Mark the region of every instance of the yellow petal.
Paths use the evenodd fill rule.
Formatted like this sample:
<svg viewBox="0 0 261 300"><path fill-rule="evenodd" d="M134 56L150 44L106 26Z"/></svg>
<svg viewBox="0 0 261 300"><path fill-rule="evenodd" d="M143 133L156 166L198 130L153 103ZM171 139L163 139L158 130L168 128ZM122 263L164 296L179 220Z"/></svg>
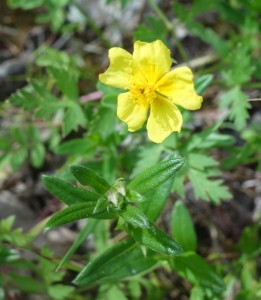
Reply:
<svg viewBox="0 0 261 300"><path fill-rule="evenodd" d="M181 106L189 110L195 110L200 108L203 100L202 97L197 95L194 87L192 71L187 67L179 67L170 72L160 79L157 84L155 90L172 101L176 104Z"/></svg>
<svg viewBox="0 0 261 300"><path fill-rule="evenodd" d="M127 92L128 93L123 93L118 96L117 114L118 118L126 123L127 123L129 132L130 131L135 131L141 128L146 120L148 111L148 105L143 105L135 103L133 101L131 97L131 93Z"/></svg>
<svg viewBox="0 0 261 300"><path fill-rule="evenodd" d="M172 63L170 55L170 50L164 45L162 41L157 40L151 43L148 43L137 41L134 44L134 48L133 57L135 64L138 68L138 72L142 73L149 83L155 83L163 76L169 71Z"/></svg>
<svg viewBox="0 0 261 300"><path fill-rule="evenodd" d="M125 50L117 47L116 47L109 49L109 53L110 65L108 69L107 69L105 73L99 75L99 80L103 83L110 86L123 89L129 89L130 85L130 83L133 71L133 59L131 54Z"/></svg>
<svg viewBox="0 0 261 300"><path fill-rule="evenodd" d="M166 99L162 97L157 97L157 99L152 103L151 108L150 114L147 125L148 135L149 139L156 143L160 143L164 141L172 132L176 131L180 131L182 123L182 116L180 112L177 107L173 103Z"/></svg>

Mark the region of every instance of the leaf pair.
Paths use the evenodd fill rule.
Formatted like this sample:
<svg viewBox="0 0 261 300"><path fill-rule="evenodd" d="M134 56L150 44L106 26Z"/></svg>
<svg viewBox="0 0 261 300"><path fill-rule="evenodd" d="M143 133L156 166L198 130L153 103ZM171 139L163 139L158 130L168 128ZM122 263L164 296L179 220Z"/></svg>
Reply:
<svg viewBox="0 0 261 300"><path fill-rule="evenodd" d="M141 209L133 205L137 200L136 196L142 197L152 190L170 180L183 165L184 160L175 156L170 157L143 172L131 181L126 190L123 179L118 179L111 187L106 181L91 170L84 166L77 165L70 168L72 173L79 183L89 188L74 186L60 179L48 176L44 176L44 183L47 189L67 205L68 207L54 215L47 223L46 229L51 229L81 219L88 218L99 219L116 218L121 217L124 222L123 228L134 238L129 239L111 247L83 269L77 278L75 283L82 284L88 284L97 280L107 279L128 276L135 274L148 269L157 263L156 259L149 257L145 258L143 253L135 241L142 245L162 254L173 257L184 252L178 243L155 226L148 218ZM72 250L68 250L68 255L60 262L60 267L76 249L80 244L81 238L91 232L86 229L87 234L85 232L79 236L79 241L72 246ZM164 191L164 200L158 208L156 212L145 207L151 220L155 219L164 205L166 196ZM168 183L168 188L163 190L170 191L170 184ZM155 193L156 196L161 197L161 194ZM118 206L118 198L122 200Z"/></svg>

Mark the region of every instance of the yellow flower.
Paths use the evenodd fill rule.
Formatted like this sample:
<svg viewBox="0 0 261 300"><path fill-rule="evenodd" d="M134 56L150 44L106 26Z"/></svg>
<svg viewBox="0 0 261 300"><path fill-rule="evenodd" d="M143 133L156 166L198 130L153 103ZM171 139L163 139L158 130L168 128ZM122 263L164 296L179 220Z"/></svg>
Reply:
<svg viewBox="0 0 261 300"><path fill-rule="evenodd" d="M182 106L184 108L190 110L195 110L201 108L202 97L197 95L194 88L192 71L187 67L180 67L170 71L172 63L169 50L159 39L151 43L147 43L139 41L135 42L133 55L123 49L116 47L109 50L110 67L105 72L99 76L100 81L105 84L114 87L127 90L125 93L121 93L118 97L117 112L118 118L128 124L128 131L135 131L141 128L145 122L149 113L147 128L149 139L156 143L162 143L172 132L181 130L182 120L182 116L176 105Z"/></svg>

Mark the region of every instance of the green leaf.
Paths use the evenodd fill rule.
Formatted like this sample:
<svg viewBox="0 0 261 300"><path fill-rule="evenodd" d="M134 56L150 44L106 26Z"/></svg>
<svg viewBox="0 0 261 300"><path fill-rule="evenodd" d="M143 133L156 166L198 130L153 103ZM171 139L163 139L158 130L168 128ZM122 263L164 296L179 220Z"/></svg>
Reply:
<svg viewBox="0 0 261 300"><path fill-rule="evenodd" d="M74 287L70 286L68 286L60 284L54 284L56 285L49 286L47 290L48 294L51 298L52 299L57 300L61 300L66 299L66 297L70 295L74 290Z"/></svg>
<svg viewBox="0 0 261 300"><path fill-rule="evenodd" d="M73 72L69 72L61 67L61 66L58 68L49 66L48 70L49 69L54 77L56 81L56 83L58 87L62 92L65 95L71 100L77 100L78 96L78 75Z"/></svg>
<svg viewBox="0 0 261 300"><path fill-rule="evenodd" d="M175 270L179 275L187 280L194 285L198 285L203 287L212 289L218 292L222 292L225 288L224 284L220 276L216 274L209 264L205 261L200 256L193 252L187 252L180 256L176 257L173 261L173 265Z"/></svg>
<svg viewBox="0 0 261 300"><path fill-rule="evenodd" d="M197 247L197 238L194 226L190 215L189 212L185 206L181 201L177 201L174 206L171 217L171 221L172 231L174 237L181 245L184 249L186 251L190 250L195 251Z"/></svg>
<svg viewBox="0 0 261 300"><path fill-rule="evenodd" d="M261 251L261 242L259 237L259 233L260 227L258 223L256 223L251 226L247 227L244 228L242 235L238 243L241 253L246 255L250 257L260 255Z"/></svg>
<svg viewBox="0 0 261 300"><path fill-rule="evenodd" d="M150 223L146 216L145 216L141 210L134 206L127 204L129 205L126 205L125 209L120 212L121 217L125 220L124 221L128 223L134 225L132 226L137 226L141 228L148 228L150 225Z"/></svg>
<svg viewBox="0 0 261 300"><path fill-rule="evenodd" d="M151 225L147 228L134 226L133 225L129 223L128 226L128 231L132 237L142 245L143 245L155 251L168 256L173 257L180 255L183 251L182 247L173 239L167 235L159 229L152 223L149 224Z"/></svg>
<svg viewBox="0 0 261 300"><path fill-rule="evenodd" d="M218 165L218 162L210 156L198 153L190 153L188 158L188 162L191 167L202 171L206 168L210 167L214 167Z"/></svg>
<svg viewBox="0 0 261 300"><path fill-rule="evenodd" d="M0 221L0 227L1 233L6 233L10 231L13 225L15 220L15 216L13 215L9 216L7 218Z"/></svg>
<svg viewBox="0 0 261 300"><path fill-rule="evenodd" d="M0 266L4 264L10 264L14 261L18 260L20 257L19 253L15 250L13 249L9 249L5 247L0 243ZM2 236L2 233L1 234Z"/></svg>
<svg viewBox="0 0 261 300"><path fill-rule="evenodd" d="M201 146L204 142L208 140L208 138L212 136L212 135L223 123L229 114L225 114L224 116L220 118L217 122L210 127L203 131L199 133L195 134L185 143L184 143L182 148L184 148L187 152L191 152L194 149L202 149Z"/></svg>
<svg viewBox="0 0 261 300"><path fill-rule="evenodd" d="M206 170L202 172L202 171L191 168L190 167L188 174L188 176L193 186L196 198L201 199L208 201L212 201L215 205L219 203L221 199L230 199L231 195L227 187L223 185L223 181L219 179L212 179L207 176L209 176Z"/></svg>
<svg viewBox="0 0 261 300"><path fill-rule="evenodd" d="M16 170L21 166L27 157L28 153L26 148L20 148L14 152L11 157L10 162L13 169Z"/></svg>
<svg viewBox="0 0 261 300"><path fill-rule="evenodd" d="M110 188L110 185L102 178L95 173L95 172L88 168L84 166L78 165L74 165L70 167L70 169L75 178L83 185L92 187L96 192L102 195Z"/></svg>
<svg viewBox="0 0 261 300"><path fill-rule="evenodd" d="M54 150L57 154L62 155L83 155L97 148L97 141L93 140L95 139L88 138L90 139L80 138L76 138L78 139L73 139L65 142L56 146Z"/></svg>
<svg viewBox="0 0 261 300"><path fill-rule="evenodd" d="M63 119L63 131L64 135L68 135L72 130L76 130L78 127L79 126L85 126L86 120L85 116L80 105L78 103L70 102L65 104L68 106L65 112Z"/></svg>
<svg viewBox="0 0 261 300"><path fill-rule="evenodd" d="M72 205L76 204L89 202L93 202L94 207L95 206L97 201L100 197L101 196L97 193L93 191L84 189L76 186L73 186L67 182L58 178L51 176L43 176L43 182L48 191L58 198L62 201L69 206Z"/></svg>
<svg viewBox="0 0 261 300"><path fill-rule="evenodd" d="M204 75L195 80L195 87L197 94L201 95L202 94L204 93L207 88L211 83L213 80L213 75L211 74L207 74L205 75Z"/></svg>
<svg viewBox="0 0 261 300"><path fill-rule="evenodd" d="M56 270L56 271L60 269L70 258L84 241L86 241L87 237L92 233L98 222L97 220L89 219L86 224L81 230L79 234L76 238L73 244L70 248L66 253L60 262Z"/></svg>
<svg viewBox="0 0 261 300"><path fill-rule="evenodd" d="M148 218L149 220L153 222L157 220L161 213L168 198L173 184L174 178L171 178L165 182L157 188L151 192L147 194L146 195L146 200L142 202L141 203L140 205L145 214Z"/></svg>
<svg viewBox="0 0 261 300"><path fill-rule="evenodd" d="M34 167L38 168L42 166L44 162L46 152L45 149L44 145L42 143L38 143L32 148L31 153L31 162Z"/></svg>
<svg viewBox="0 0 261 300"><path fill-rule="evenodd" d="M216 147L221 147L219 148L227 147L231 146L235 144L235 139L233 136L226 134L222 134L217 132L213 132L209 134L207 139L203 140L199 147L202 149L208 149Z"/></svg>
<svg viewBox="0 0 261 300"><path fill-rule="evenodd" d="M21 275L12 273L9 275L14 283L18 286L21 291L29 293L44 293L45 291L45 287L42 282L33 278L30 276Z"/></svg>
<svg viewBox="0 0 261 300"><path fill-rule="evenodd" d="M107 300L116 300L114 299L121 300L128 300L127 297L126 297L124 292L120 290L120 288L114 285L115 286L112 286L109 290L107 294Z"/></svg>
<svg viewBox="0 0 261 300"><path fill-rule="evenodd" d="M178 170L182 167L184 163L184 159L177 157L174 155L146 170L131 181L128 187L130 190L134 190L139 193L143 195L162 184L170 178L175 175Z"/></svg>
<svg viewBox="0 0 261 300"><path fill-rule="evenodd" d="M61 211L60 211L53 216L51 218L47 223L46 226L46 230L54 229L55 228L59 226L73 222L81 219L90 218L105 219L110 218L114 218L115 214L107 212L108 211L93 213L95 207L95 203L91 202L87 202L87 203L76 204L68 207Z"/></svg>
<svg viewBox="0 0 261 300"><path fill-rule="evenodd" d="M8 0L8 5L13 8L20 8L26 10L28 10L36 8L44 4L44 0L31 0L27 1L21 0Z"/></svg>
<svg viewBox="0 0 261 300"><path fill-rule="evenodd" d="M128 276L133 276L139 273L147 270L154 266L157 262L157 260L153 258L145 257L144 256L140 248L137 247L132 239L128 239L114 245L109 248L103 253L88 264L79 274L74 281L77 285L88 285L97 281L104 280L116 280L124 278Z"/></svg>
<svg viewBox="0 0 261 300"><path fill-rule="evenodd" d="M200 300L204 299L204 292L200 286L194 286L191 291L190 297L189 300Z"/></svg>
<svg viewBox="0 0 261 300"><path fill-rule="evenodd" d="M231 111L229 118L235 122L236 129L240 131L246 127L246 123L249 116L248 110L251 106L249 102L247 100L247 96L241 91L239 86L237 86L232 89L224 94L221 98L220 108L226 108L230 107Z"/></svg>
<svg viewBox="0 0 261 300"><path fill-rule="evenodd" d="M116 121L115 116L115 112L110 108L100 106L98 111L90 125L90 131L96 133L96 132L100 135L101 135L103 139L105 139L115 132L115 123Z"/></svg>
<svg viewBox="0 0 261 300"><path fill-rule="evenodd" d="M131 234L133 238L141 244L153 250L172 257L178 255L183 252L183 251L179 244L160 230L152 223L151 223L139 208L131 206L132 205L127 205L119 214L127 225L127 231Z"/></svg>

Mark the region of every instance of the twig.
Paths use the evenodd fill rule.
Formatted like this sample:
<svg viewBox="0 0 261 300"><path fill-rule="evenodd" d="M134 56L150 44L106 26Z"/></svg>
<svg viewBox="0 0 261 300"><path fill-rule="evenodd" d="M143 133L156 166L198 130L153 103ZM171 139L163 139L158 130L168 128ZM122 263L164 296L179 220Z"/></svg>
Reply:
<svg viewBox="0 0 261 300"><path fill-rule="evenodd" d="M100 100L103 96L103 93L100 91L95 91L93 92L88 94L80 97L80 102L82 103L86 103L88 102Z"/></svg>

